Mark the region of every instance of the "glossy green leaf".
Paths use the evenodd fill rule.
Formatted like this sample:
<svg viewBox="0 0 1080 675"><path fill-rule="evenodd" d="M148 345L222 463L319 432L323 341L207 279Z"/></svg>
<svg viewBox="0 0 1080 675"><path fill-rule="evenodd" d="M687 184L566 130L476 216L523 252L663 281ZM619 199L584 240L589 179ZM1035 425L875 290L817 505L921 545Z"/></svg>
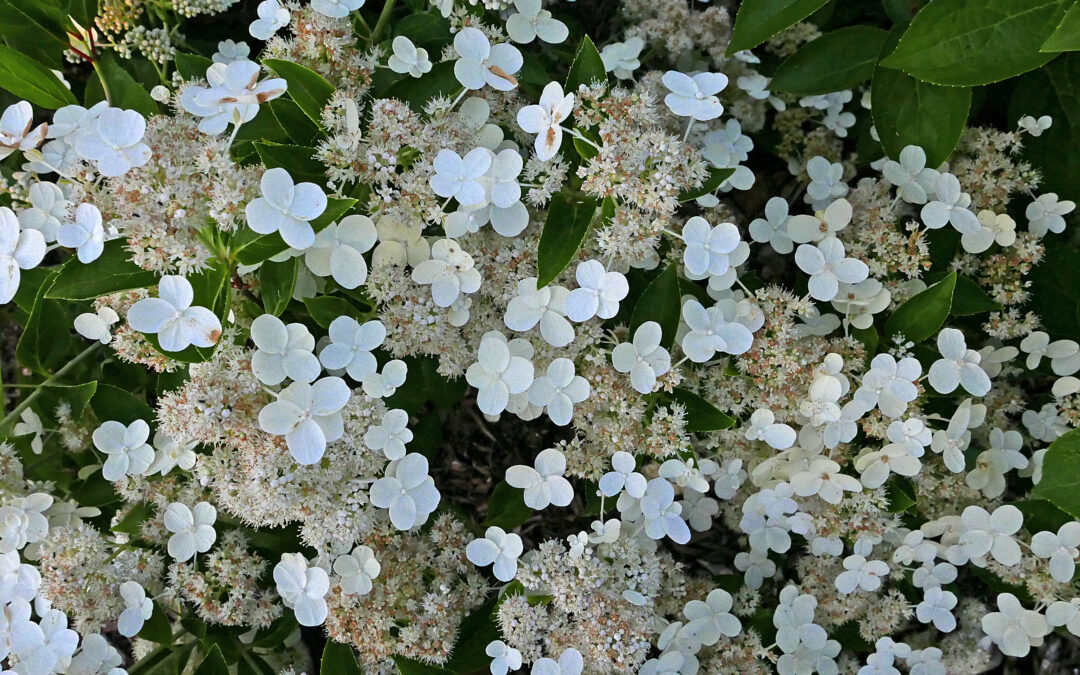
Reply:
<svg viewBox="0 0 1080 675"><path fill-rule="evenodd" d="M325 168L316 158L316 150L312 147L259 141L254 144L260 158L267 169L280 167L286 169L296 183L305 182L311 182L324 186L326 179Z"/></svg>
<svg viewBox="0 0 1080 675"><path fill-rule="evenodd" d="M398 99L408 104L413 111L422 112L427 103L432 99L436 97L452 98L462 91L462 87L454 75L454 60L434 64L431 70L420 78L407 77L395 83L385 92L384 97Z"/></svg>
<svg viewBox="0 0 1080 675"><path fill-rule="evenodd" d="M153 611L149 619L147 619L138 634L140 638L161 644L171 644L172 640L172 629L163 607L160 603L154 602Z"/></svg>
<svg viewBox="0 0 1080 675"><path fill-rule="evenodd" d="M1002 309L1002 305L992 300L988 294L977 284L966 277L958 275L954 292L951 312L952 316L970 316Z"/></svg>
<svg viewBox="0 0 1080 675"><path fill-rule="evenodd" d="M595 81L606 82L607 74L603 61L595 45L587 34L580 44L570 68L565 82L564 91L570 93L577 91L580 85L590 85Z"/></svg>
<svg viewBox="0 0 1080 675"><path fill-rule="evenodd" d="M635 306L630 321L628 340L633 336L639 326L648 321L655 321L660 325L662 333L661 345L670 350L673 344L678 326L681 310L681 297L677 263L672 261L664 271L654 278L642 293Z"/></svg>
<svg viewBox="0 0 1080 675"><path fill-rule="evenodd" d="M1040 48L1055 30L1072 0L933 0L914 17L894 52L881 61L883 67L899 69L922 81L949 86L977 86L999 81L1039 67L1048 62L1055 54L1040 52Z"/></svg>
<svg viewBox="0 0 1080 675"><path fill-rule="evenodd" d="M1080 519L1080 429L1074 429L1054 440L1048 448L1043 460L1042 476L1040 482L1033 487L1032 494L1049 502L1075 519Z"/></svg>
<svg viewBox="0 0 1080 675"><path fill-rule="evenodd" d="M944 278L906 301L889 316L885 326L885 335L902 335L908 340L918 343L935 335L950 314L957 277L955 270Z"/></svg>
<svg viewBox="0 0 1080 675"><path fill-rule="evenodd" d="M111 106L126 109L135 110L146 116L156 115L159 111L157 104L146 89L126 70L121 66L119 61L113 52L103 52L95 61L95 69L107 92Z"/></svg>
<svg viewBox="0 0 1080 675"><path fill-rule="evenodd" d="M332 673L336 675L361 675L362 671L357 661L355 653L351 646L330 640L325 645L320 662L320 673Z"/></svg>
<svg viewBox="0 0 1080 675"><path fill-rule="evenodd" d="M153 411L145 401L136 397L132 393L113 385L99 382L95 392L90 401L91 408L99 421L114 420L126 425L138 419L151 423L154 419Z"/></svg>
<svg viewBox="0 0 1080 675"><path fill-rule="evenodd" d="M1074 519L1069 515L1050 502L1043 499L1033 498L1010 502L1024 514L1024 527L1030 532L1047 531L1056 532L1062 525Z"/></svg>
<svg viewBox="0 0 1080 675"><path fill-rule="evenodd" d="M482 527L500 527L507 531L515 529L527 521L533 512L524 502L522 490L512 487L504 480L496 485L487 503L487 515Z"/></svg>
<svg viewBox="0 0 1080 675"><path fill-rule="evenodd" d="M323 134L321 130L301 109L294 101L283 98L277 98L266 104L281 128L292 142L303 147L309 147L316 143Z"/></svg>
<svg viewBox="0 0 1080 675"><path fill-rule="evenodd" d="M575 257L589 229L590 224L597 212L597 202L589 198L577 200L558 193L552 200L539 242L537 254L538 262L538 287L545 286L559 276Z"/></svg>
<svg viewBox="0 0 1080 675"><path fill-rule="evenodd" d="M873 26L859 25L845 27L825 34L801 47L798 51L782 63L770 83L770 89L806 96L823 94L854 88L872 77L881 48L884 44L888 34L885 30Z"/></svg>
<svg viewBox="0 0 1080 675"><path fill-rule="evenodd" d="M445 667L455 673L470 673L484 671L488 672L492 658L486 654L486 647L492 641L500 639L501 635L494 616L499 598L495 594L482 605L473 611L461 622L456 643Z"/></svg>
<svg viewBox="0 0 1080 675"><path fill-rule="evenodd" d="M73 346L71 335L71 319L67 315L61 302L46 298L45 294L55 277L47 277L39 289L29 318L17 343L15 355L19 363L28 368L40 373L52 370L62 365Z"/></svg>
<svg viewBox="0 0 1080 675"><path fill-rule="evenodd" d="M297 276L299 257L292 257L282 262L265 261L262 265L259 272L261 299L266 312L278 317L285 309L291 299Z"/></svg>
<svg viewBox="0 0 1080 675"><path fill-rule="evenodd" d="M321 127L322 123L322 112L327 103L334 92L334 87L319 74L299 64L279 59L264 59L263 63L270 68L279 76L285 79L288 85L287 94L311 120Z"/></svg>
<svg viewBox="0 0 1080 675"><path fill-rule="evenodd" d="M55 109L78 102L69 89L65 87L51 70L29 57L8 46L0 44L0 87L33 104L46 109Z"/></svg>
<svg viewBox="0 0 1080 675"><path fill-rule="evenodd" d="M716 191L724 181L734 174L735 168L728 168L722 169L710 166L708 175L700 186L683 192L678 195L678 199L679 203L693 200Z"/></svg>
<svg viewBox="0 0 1080 675"><path fill-rule="evenodd" d="M333 320L341 316L360 317L360 312L352 304L343 298L332 296L319 296L312 298L305 298L303 301L311 317L320 327L327 329Z"/></svg>
<svg viewBox="0 0 1080 675"><path fill-rule="evenodd" d="M879 67L875 70L871 87L872 116L881 144L889 156L896 159L906 145L917 145L926 151L928 166L936 167L949 157L959 140L966 122L971 100L971 90L963 87L946 87L920 81L898 70Z"/></svg>
<svg viewBox="0 0 1080 675"><path fill-rule="evenodd" d="M105 243L102 254L95 260L86 265L73 256L63 265L51 286L46 292L45 297L54 299L87 300L122 291L151 286L157 283L158 277L154 272L142 269L130 261L130 253L126 250L123 239L115 239Z"/></svg>
<svg viewBox="0 0 1080 675"><path fill-rule="evenodd" d="M731 40L726 52L727 56L731 56L737 52L755 47L781 31L801 21L826 4L827 0L743 0L737 14Z"/></svg>
<svg viewBox="0 0 1080 675"><path fill-rule="evenodd" d="M1065 14L1055 30L1043 44L1040 51L1045 52L1059 52L1080 50L1080 4L1074 4Z"/></svg>
<svg viewBox="0 0 1080 675"><path fill-rule="evenodd" d="M200 55L178 52L174 56L175 67L177 71L184 80L205 80L207 70L214 63L211 59Z"/></svg>
<svg viewBox="0 0 1080 675"><path fill-rule="evenodd" d="M193 675L229 675L229 668L218 644L214 644L210 648L203 660L195 670Z"/></svg>
<svg viewBox="0 0 1080 675"><path fill-rule="evenodd" d="M680 404L686 409L686 430L693 432L710 432L729 428L734 425L735 419L724 413L703 397L685 388L676 387L669 396L671 400Z"/></svg>

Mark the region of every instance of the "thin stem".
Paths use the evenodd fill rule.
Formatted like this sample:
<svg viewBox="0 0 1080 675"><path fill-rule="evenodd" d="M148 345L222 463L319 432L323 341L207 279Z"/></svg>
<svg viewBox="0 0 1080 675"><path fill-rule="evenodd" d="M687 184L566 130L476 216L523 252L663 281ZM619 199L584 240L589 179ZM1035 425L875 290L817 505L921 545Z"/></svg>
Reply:
<svg viewBox="0 0 1080 675"><path fill-rule="evenodd" d="M387 28L392 12L396 0L385 0L384 5L376 24L371 34L370 44L374 45L378 43L380 38Z"/></svg>
<svg viewBox="0 0 1080 675"><path fill-rule="evenodd" d="M40 385L0 421L0 429L5 429L10 423L19 418L21 414L40 394L44 386L47 386L61 379L77 365L98 348L102 344L96 341L81 352L48 379Z"/></svg>
<svg viewBox="0 0 1080 675"><path fill-rule="evenodd" d="M693 127L695 120L693 117L690 117L688 125L686 131L683 138L683 143L687 143L686 142Z"/></svg>
<svg viewBox="0 0 1080 675"><path fill-rule="evenodd" d="M109 86L105 76L96 60L92 61L92 65L97 75L102 86L103 92L107 103L111 106L112 102L111 94L109 90Z"/></svg>

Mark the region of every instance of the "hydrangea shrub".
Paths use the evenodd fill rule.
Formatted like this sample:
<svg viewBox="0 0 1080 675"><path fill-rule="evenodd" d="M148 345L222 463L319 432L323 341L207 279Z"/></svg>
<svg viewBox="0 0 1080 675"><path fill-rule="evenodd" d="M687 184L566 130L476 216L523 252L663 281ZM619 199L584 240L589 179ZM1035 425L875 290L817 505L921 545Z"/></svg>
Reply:
<svg viewBox="0 0 1080 675"><path fill-rule="evenodd" d="M0 0L0 667L15 675L470 673L762 674L1056 672L1080 654L1080 378L1080 252L1073 225L1080 174L1080 10L1067 0L784 0L261 0Z"/></svg>

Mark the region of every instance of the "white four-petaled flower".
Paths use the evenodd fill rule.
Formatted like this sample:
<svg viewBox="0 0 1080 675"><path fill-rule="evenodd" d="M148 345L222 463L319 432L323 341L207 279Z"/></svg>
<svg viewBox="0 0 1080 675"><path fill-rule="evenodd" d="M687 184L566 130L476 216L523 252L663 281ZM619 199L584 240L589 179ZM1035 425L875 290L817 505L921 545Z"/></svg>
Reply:
<svg viewBox="0 0 1080 675"><path fill-rule="evenodd" d="M192 306L194 291L190 282L182 276L169 275L161 278L158 287L159 298L144 298L135 303L128 312L127 319L130 327L142 333L155 334L162 349L169 352L181 351L191 345L202 348L208 348L216 344L221 335L222 328L220 320L211 310L201 306Z"/></svg>
<svg viewBox="0 0 1080 675"><path fill-rule="evenodd" d="M516 575L518 565L517 561L523 551L523 545L521 537L514 533L508 533L500 527L488 527L483 538L475 539L468 544L466 548L467 558L476 565L482 567L492 564L492 571L496 578L504 582L511 582Z"/></svg>
<svg viewBox="0 0 1080 675"><path fill-rule="evenodd" d="M323 213L327 205L327 197L318 185L306 182L295 184L287 169L276 167L266 171L261 178L260 185L262 196L251 201L244 209L249 227L258 234L279 233L287 245L299 250L306 250L315 243L315 233L310 221Z"/></svg>
<svg viewBox="0 0 1080 675"><path fill-rule="evenodd" d="M263 431L273 435L284 436L291 456L300 464L313 464L322 459L327 443L337 440L344 432L341 410L348 402L351 395L349 388L341 378L325 377L311 384L295 382L278 394L278 398L263 408L259 414L259 424Z"/></svg>

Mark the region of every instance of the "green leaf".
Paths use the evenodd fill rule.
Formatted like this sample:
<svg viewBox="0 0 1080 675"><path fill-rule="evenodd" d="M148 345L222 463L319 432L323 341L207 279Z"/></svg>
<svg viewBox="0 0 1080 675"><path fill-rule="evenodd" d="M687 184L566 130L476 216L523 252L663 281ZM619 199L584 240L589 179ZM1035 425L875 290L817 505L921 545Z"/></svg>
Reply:
<svg viewBox="0 0 1080 675"><path fill-rule="evenodd" d="M0 44L0 87L20 98L25 99L31 103L45 109L55 109L78 102L74 96L50 70L33 59L8 46Z"/></svg>
<svg viewBox="0 0 1080 675"><path fill-rule="evenodd" d="M553 197L541 235L537 251L538 265L538 287L543 287L559 276L575 257L587 233L597 209L597 202L589 197L576 202L566 195L561 193Z"/></svg>
<svg viewBox="0 0 1080 675"><path fill-rule="evenodd" d="M354 650L351 646L330 640L325 644L320 663L320 673L332 673L336 675L361 675L362 671L357 661Z"/></svg>
<svg viewBox="0 0 1080 675"><path fill-rule="evenodd" d="M603 61L595 45L588 35L584 35L568 72L564 90L569 93L576 92L580 85L589 85L596 81L607 82L607 73Z"/></svg>
<svg viewBox="0 0 1080 675"><path fill-rule="evenodd" d="M316 151L313 147L259 141L254 143L259 156L266 168L286 168L296 183L305 182L312 182L321 186L325 184L326 179L325 168L315 157Z"/></svg>
<svg viewBox="0 0 1080 675"><path fill-rule="evenodd" d="M888 35L885 30L870 26L858 25L845 27L825 34L801 47L798 51L782 63L770 83L770 89L806 96L823 94L854 88L872 77L881 50Z"/></svg>
<svg viewBox="0 0 1080 675"><path fill-rule="evenodd" d="M56 275L46 278L39 290L28 321L18 342L15 353L17 361L26 367L38 372L50 371L61 365L65 359L72 345L71 332L71 322L60 301L46 299L45 294Z"/></svg>
<svg viewBox="0 0 1080 675"><path fill-rule="evenodd" d="M949 86L978 86L1000 81L1040 67L1053 58L1054 54L1039 51L1062 19L1071 0L933 0L914 17L896 50L882 61L882 66L899 69L922 81Z"/></svg>
<svg viewBox="0 0 1080 675"><path fill-rule="evenodd" d="M1002 309L1002 305L992 300L988 294L977 284L966 277L957 275L951 312L952 316L969 316Z"/></svg>
<svg viewBox="0 0 1080 675"><path fill-rule="evenodd" d="M927 156L927 166L937 167L949 157L960 138L967 118L971 100L971 89L940 86L920 81L900 71L879 67L875 71L871 87L871 113L882 145L888 155L895 160L906 145L915 145L923 148Z"/></svg>
<svg viewBox="0 0 1080 675"><path fill-rule="evenodd" d="M99 383L95 392L90 401L90 406L99 422L114 420L126 425L130 424L136 420L142 420L152 424L154 415L150 407L146 402L123 389L107 383Z"/></svg>
<svg viewBox="0 0 1080 675"><path fill-rule="evenodd" d="M885 334L890 336L901 334L908 340L918 343L934 335L944 323L951 311L954 291L958 275L954 271L939 282L932 285L900 305L889 317L885 326Z"/></svg>
<svg viewBox="0 0 1080 675"><path fill-rule="evenodd" d="M686 430L693 432L710 432L729 428L734 425L735 419L722 412L711 403L699 395L685 388L675 387L669 396L671 400L680 404L686 409Z"/></svg>
<svg viewBox="0 0 1080 675"><path fill-rule="evenodd" d="M195 670L193 675L229 675L229 668L218 645L214 644L210 648L206 656Z"/></svg>
<svg viewBox="0 0 1080 675"><path fill-rule="evenodd" d="M681 295L676 262L671 262L665 270L653 279L640 296L631 315L628 338L632 338L638 327L649 321L655 321L660 325L662 332L661 346L670 350L674 342L681 311Z"/></svg>
<svg viewBox="0 0 1080 675"><path fill-rule="evenodd" d="M758 46L772 36L801 21L826 4L827 0L743 0L737 13L732 37L726 52L729 57L737 52Z"/></svg>
<svg viewBox="0 0 1080 675"><path fill-rule="evenodd" d="M302 146L309 146L316 142L322 134L321 129L305 114L295 102L284 98L279 98L268 102L268 106L279 125L291 141Z"/></svg>
<svg viewBox="0 0 1080 675"><path fill-rule="evenodd" d="M1010 119L1015 120L1026 113L1037 116L1045 114L1053 117L1053 125L1039 137L1024 136L1023 156L1041 170L1043 179L1039 187L1042 192L1054 191L1058 194L1075 200L1076 188L1080 183L1080 53L1069 52L1055 59L1045 67L1020 78L1012 96L1009 111Z"/></svg>
<svg viewBox="0 0 1080 675"><path fill-rule="evenodd" d="M159 603L155 602L153 607L153 611L149 619L147 619L138 634L140 638L161 644L172 644L172 629L167 617L166 617L164 608Z"/></svg>
<svg viewBox="0 0 1080 675"><path fill-rule="evenodd" d="M500 632L494 620L494 615L499 599L496 594L478 608L472 611L460 624L456 643L445 668L456 673L469 673L487 671L492 659L486 653L486 648L489 643L500 638Z"/></svg>
<svg viewBox="0 0 1080 675"><path fill-rule="evenodd" d="M328 329L331 322L341 316L360 317L361 313L349 302L343 298L332 296L319 296L312 298L304 298L303 302L312 318L321 328Z"/></svg>
<svg viewBox="0 0 1080 675"><path fill-rule="evenodd" d="M176 70L184 80L204 80L206 76L206 72L213 63L211 59L200 55L178 52L174 55Z"/></svg>
<svg viewBox="0 0 1080 675"><path fill-rule="evenodd" d="M299 256L281 262L265 261L261 266L259 273L261 296L263 306L267 313L278 316L283 312L291 299L297 275Z"/></svg>
<svg viewBox="0 0 1080 675"><path fill-rule="evenodd" d="M1048 501L1041 499L1026 499L1011 503L1024 514L1024 525L1029 532L1048 531L1056 532L1064 524L1072 520L1069 515Z"/></svg>
<svg viewBox="0 0 1080 675"><path fill-rule="evenodd" d="M45 297L53 299L80 300L88 300L121 291L148 287L157 284L158 278L154 272L142 269L130 261L130 254L124 247L124 240L118 239L106 242L101 257L86 265L73 256L62 266L53 284L46 292Z"/></svg>
<svg viewBox="0 0 1080 675"><path fill-rule="evenodd" d="M276 59L264 59L263 63L287 81L289 96L309 118L321 128L322 124L322 112L327 103L334 92L334 87L319 74L299 64L284 60Z"/></svg>
<svg viewBox="0 0 1080 675"><path fill-rule="evenodd" d="M731 168L719 169L721 168L710 167L708 176L699 187L688 190L679 194L678 199L679 203L693 200L716 191L724 181L728 179L734 173L735 169Z"/></svg>
<svg viewBox="0 0 1080 675"><path fill-rule="evenodd" d="M159 113L157 104L147 91L120 64L113 52L102 52L95 61L95 69L106 90L109 94L110 105L118 108L135 110L146 116L153 116Z"/></svg>
<svg viewBox="0 0 1080 675"><path fill-rule="evenodd" d="M1075 519L1080 519L1080 429L1074 429L1054 440L1048 448L1043 460L1042 476L1040 482L1033 487L1032 494L1049 502Z"/></svg>
<svg viewBox="0 0 1080 675"><path fill-rule="evenodd" d="M247 265L253 265L266 260L286 250L288 246L278 233L259 235L247 228L239 234L235 243L235 257L241 263ZM316 234L338 220L356 204L357 200L349 198L345 199L328 198L327 207L321 215L309 222Z"/></svg>
<svg viewBox="0 0 1080 675"><path fill-rule="evenodd" d="M917 498L914 487L908 479L898 475L894 475L887 482L885 486L889 504L887 511L890 513L900 513L912 510L917 504Z"/></svg>
<svg viewBox="0 0 1080 675"><path fill-rule="evenodd" d="M523 490L512 487L504 480L496 485L487 503L487 515L482 527L500 527L508 531L518 527L528 520L532 512L523 500Z"/></svg>
<svg viewBox="0 0 1080 675"><path fill-rule="evenodd" d="M1039 51L1046 52L1059 52L1080 50L1080 4L1074 4L1066 13L1055 30L1043 44Z"/></svg>
<svg viewBox="0 0 1080 675"><path fill-rule="evenodd" d="M450 32L449 22L438 13L430 12L415 12L402 17L396 21L393 27L395 35L407 37L417 46L422 46L447 43Z"/></svg>

